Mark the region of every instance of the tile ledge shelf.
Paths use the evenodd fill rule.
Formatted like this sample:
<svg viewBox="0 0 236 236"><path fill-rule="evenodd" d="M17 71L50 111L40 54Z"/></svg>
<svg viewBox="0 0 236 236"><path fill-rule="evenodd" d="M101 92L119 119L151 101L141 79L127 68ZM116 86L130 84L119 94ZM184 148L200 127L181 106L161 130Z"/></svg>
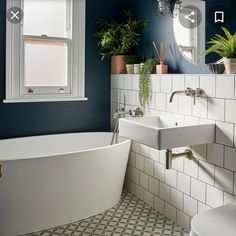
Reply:
<svg viewBox="0 0 236 236"><path fill-rule="evenodd" d="M5 99L4 98L3 103L30 103L47 102L65 102L82 101L80 102L88 101L88 99L87 97L75 98L66 97L64 98L28 98L22 99L24 98L20 99Z"/></svg>
<svg viewBox="0 0 236 236"><path fill-rule="evenodd" d="M217 77L226 76L224 77L231 76L236 76L236 74L199 74L193 73L195 74L151 74L151 76L212 76ZM111 76L137 76L141 74L139 74L111 74Z"/></svg>

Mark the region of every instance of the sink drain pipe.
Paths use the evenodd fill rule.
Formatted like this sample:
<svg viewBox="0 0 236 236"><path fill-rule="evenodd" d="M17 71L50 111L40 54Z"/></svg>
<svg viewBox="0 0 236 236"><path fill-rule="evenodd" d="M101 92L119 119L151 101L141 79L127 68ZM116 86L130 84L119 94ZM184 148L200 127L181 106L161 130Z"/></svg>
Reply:
<svg viewBox="0 0 236 236"><path fill-rule="evenodd" d="M181 156L186 156L188 158L192 158L193 156L193 154L191 150L190 149L186 149L184 152L180 153L173 153L171 149L167 149L166 152L166 164L165 166L167 170L171 169L172 167L172 161L177 158Z"/></svg>

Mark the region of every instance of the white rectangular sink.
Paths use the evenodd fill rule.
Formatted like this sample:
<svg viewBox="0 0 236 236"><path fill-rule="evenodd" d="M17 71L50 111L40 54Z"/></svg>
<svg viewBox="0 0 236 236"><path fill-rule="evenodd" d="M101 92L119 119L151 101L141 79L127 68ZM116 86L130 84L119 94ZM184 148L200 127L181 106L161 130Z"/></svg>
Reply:
<svg viewBox="0 0 236 236"><path fill-rule="evenodd" d="M180 147L211 143L215 143L215 124L210 123L208 124L201 124L178 119L167 118L157 116L159 117L137 117L123 118L119 120L119 132L121 136L125 137L138 142L159 150L163 150Z"/></svg>

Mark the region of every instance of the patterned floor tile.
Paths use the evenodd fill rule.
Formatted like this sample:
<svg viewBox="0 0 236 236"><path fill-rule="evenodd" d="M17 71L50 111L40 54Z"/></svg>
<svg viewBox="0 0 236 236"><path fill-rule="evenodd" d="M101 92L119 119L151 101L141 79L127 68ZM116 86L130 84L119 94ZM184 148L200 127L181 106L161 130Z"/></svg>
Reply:
<svg viewBox="0 0 236 236"><path fill-rule="evenodd" d="M145 203L133 195L127 192L123 192L121 199L118 205L111 209L103 213L90 218L59 227L25 235L26 236L189 236L188 232L185 231L174 223L155 211L151 208Z"/></svg>

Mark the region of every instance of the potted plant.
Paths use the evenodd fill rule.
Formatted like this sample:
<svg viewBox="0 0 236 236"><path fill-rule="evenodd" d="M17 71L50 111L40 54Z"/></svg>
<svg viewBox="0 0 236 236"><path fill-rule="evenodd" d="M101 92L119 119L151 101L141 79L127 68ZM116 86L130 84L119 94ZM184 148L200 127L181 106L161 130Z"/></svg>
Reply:
<svg viewBox="0 0 236 236"><path fill-rule="evenodd" d="M145 113L145 109L147 105L149 105L150 102L152 97L152 93L151 78L151 74L155 68L157 64L157 61L153 59L150 59L146 61L143 66L139 76L139 100L143 113Z"/></svg>
<svg viewBox="0 0 236 236"><path fill-rule="evenodd" d="M236 33L232 34L224 27L222 27L222 29L225 35L225 37L221 36L222 35L217 34L213 37L209 43L210 45L211 43L211 47L203 52L201 55L206 55L210 53L215 53L217 54L224 59L226 74L235 74L236 72Z"/></svg>
<svg viewBox="0 0 236 236"><path fill-rule="evenodd" d="M167 51L165 46L163 42L161 42L159 51L156 44L153 40L153 46L155 50L160 63L159 65L156 65L156 73L159 74L167 74L168 72L168 65L164 64L165 59L166 55L166 51Z"/></svg>
<svg viewBox="0 0 236 236"><path fill-rule="evenodd" d="M142 27L146 27L149 23L148 20L137 20L132 12L124 10L124 21L121 22L113 20L107 21L109 20L99 19L98 23L100 30L93 35L98 39L98 44L97 44L102 60L107 57L111 57L112 67L111 65L112 70L112 74L126 73L125 63L126 55L130 55L134 49L134 48L138 46L140 42L140 37L139 31Z"/></svg>
<svg viewBox="0 0 236 236"><path fill-rule="evenodd" d="M126 70L127 74L134 74L134 65L138 63L138 58L135 56L127 56L127 58L125 60Z"/></svg>

